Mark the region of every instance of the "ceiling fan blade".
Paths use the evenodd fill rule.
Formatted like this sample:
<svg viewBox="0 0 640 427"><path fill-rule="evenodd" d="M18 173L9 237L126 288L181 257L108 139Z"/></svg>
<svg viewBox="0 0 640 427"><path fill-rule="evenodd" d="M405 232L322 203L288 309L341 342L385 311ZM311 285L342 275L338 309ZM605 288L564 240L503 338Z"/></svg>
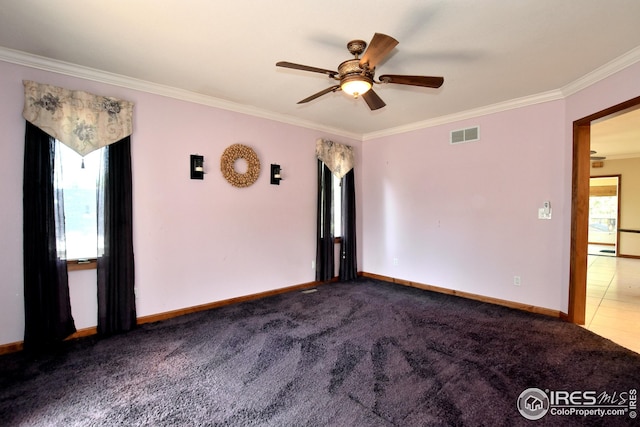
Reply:
<svg viewBox="0 0 640 427"><path fill-rule="evenodd" d="M372 69L388 55L399 42L392 37L381 33L375 33L372 39L362 57L359 64L363 69L366 65L370 69Z"/></svg>
<svg viewBox="0 0 640 427"><path fill-rule="evenodd" d="M336 76L339 72L330 70L314 67L293 63L284 61L276 62L276 66L300 70L320 73L330 75L328 76L332 77Z"/></svg>
<svg viewBox="0 0 640 427"><path fill-rule="evenodd" d="M433 88L438 88L442 85L444 81L444 77L422 76L398 75L383 75L379 77L381 82L385 83L389 83L418 86Z"/></svg>
<svg viewBox="0 0 640 427"><path fill-rule="evenodd" d="M365 101L371 110L376 110L381 108L386 105L384 101L371 89L360 96L365 100Z"/></svg>
<svg viewBox="0 0 640 427"><path fill-rule="evenodd" d="M302 100L297 103L298 104L306 103L317 98L330 92L334 92L341 89L339 85L334 85L310 96Z"/></svg>

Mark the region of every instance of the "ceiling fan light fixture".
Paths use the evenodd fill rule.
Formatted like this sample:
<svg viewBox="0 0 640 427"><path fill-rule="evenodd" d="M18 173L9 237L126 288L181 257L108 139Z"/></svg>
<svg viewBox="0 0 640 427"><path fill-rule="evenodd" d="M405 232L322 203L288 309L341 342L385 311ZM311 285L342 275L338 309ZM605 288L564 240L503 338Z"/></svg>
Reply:
<svg viewBox="0 0 640 427"><path fill-rule="evenodd" d="M363 40L352 40L347 44L347 48L354 58L341 62L336 71L283 61L276 62L276 66L292 69L326 74L330 79L339 81L339 83L322 90L298 102L298 104L304 104L326 94L340 90L355 98L361 97L372 111L382 108L386 105L372 88L373 84L388 83L433 88L440 88L444 81L443 77L407 75L395 75L389 74L380 76L378 81L374 81L376 67L388 56L398 43L393 37L380 33L375 33L368 46Z"/></svg>
<svg viewBox="0 0 640 427"><path fill-rule="evenodd" d="M371 89L372 85L372 81L360 75L355 76L351 76L343 78L341 84L341 90L351 96L355 98L362 95Z"/></svg>

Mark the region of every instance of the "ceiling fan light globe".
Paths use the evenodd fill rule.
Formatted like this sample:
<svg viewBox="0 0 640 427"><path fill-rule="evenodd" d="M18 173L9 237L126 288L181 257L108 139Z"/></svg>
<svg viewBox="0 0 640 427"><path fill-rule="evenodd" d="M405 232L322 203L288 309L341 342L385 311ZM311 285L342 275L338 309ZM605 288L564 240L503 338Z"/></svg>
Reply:
<svg viewBox="0 0 640 427"><path fill-rule="evenodd" d="M351 96L356 97L362 95L371 89L372 85L369 81L362 79L349 79L342 82L341 86L341 90Z"/></svg>

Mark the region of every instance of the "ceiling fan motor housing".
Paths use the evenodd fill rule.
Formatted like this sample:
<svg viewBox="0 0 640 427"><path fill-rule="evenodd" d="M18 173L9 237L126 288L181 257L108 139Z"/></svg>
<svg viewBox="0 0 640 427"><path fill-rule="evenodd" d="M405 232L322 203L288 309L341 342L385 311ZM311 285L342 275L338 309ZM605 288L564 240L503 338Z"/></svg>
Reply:
<svg viewBox="0 0 640 427"><path fill-rule="evenodd" d="M350 80L366 80L372 83L374 75L374 70L365 70L361 68L359 64L360 60L358 59L351 59L341 63L338 68L339 76L342 84L343 83Z"/></svg>

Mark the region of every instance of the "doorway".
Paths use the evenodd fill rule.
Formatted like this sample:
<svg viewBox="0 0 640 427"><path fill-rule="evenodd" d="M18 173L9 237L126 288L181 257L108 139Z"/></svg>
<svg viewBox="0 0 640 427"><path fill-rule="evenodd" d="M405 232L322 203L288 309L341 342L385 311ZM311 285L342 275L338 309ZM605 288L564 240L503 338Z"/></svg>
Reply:
<svg viewBox="0 0 640 427"><path fill-rule="evenodd" d="M571 238L570 261L570 273L568 319L572 323L585 325L588 245L589 212L590 171L591 141L591 122L631 108L640 106L640 96L630 100L577 120L573 124L573 155L572 188Z"/></svg>

